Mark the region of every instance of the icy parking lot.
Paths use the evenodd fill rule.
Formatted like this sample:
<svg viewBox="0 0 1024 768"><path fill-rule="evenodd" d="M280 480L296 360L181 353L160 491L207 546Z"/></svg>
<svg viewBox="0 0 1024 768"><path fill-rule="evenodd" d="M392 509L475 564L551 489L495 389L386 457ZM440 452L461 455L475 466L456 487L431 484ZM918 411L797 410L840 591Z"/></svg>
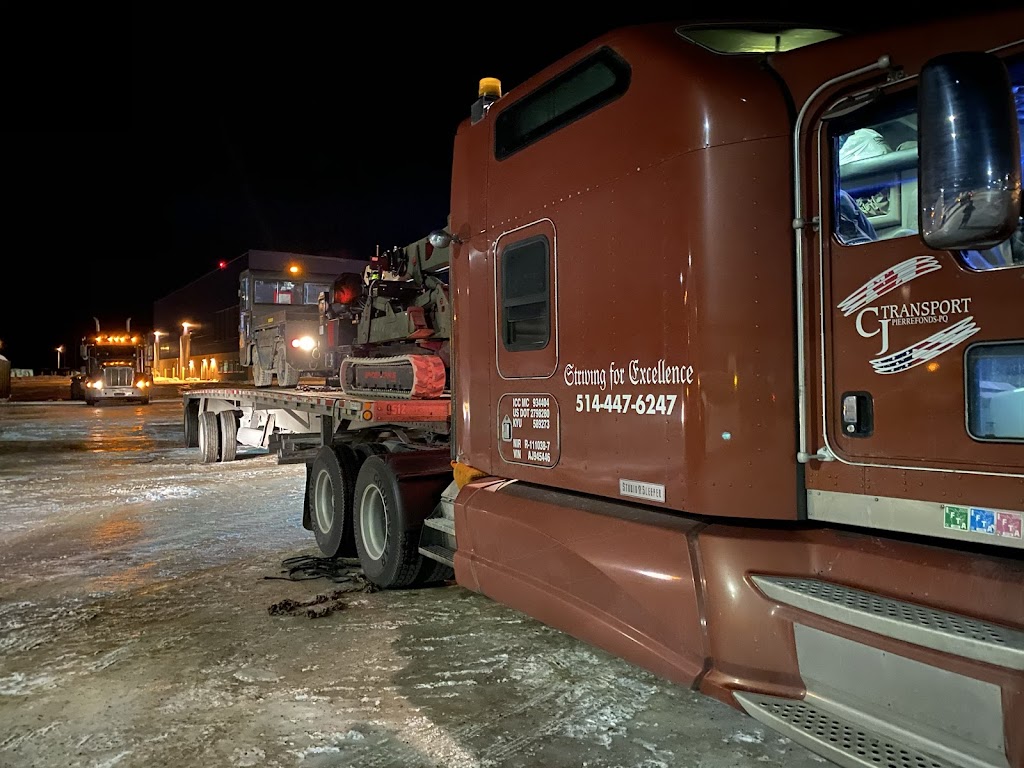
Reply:
<svg viewBox="0 0 1024 768"><path fill-rule="evenodd" d="M149 405L91 408L76 402L0 403L0 765L6 768L288 766L507 768L517 767L664 768L679 766L821 766L824 761L728 706L667 682L457 585L402 591L362 592L356 568L350 581L281 579L287 558L318 555L311 534L300 527L304 469L256 453L227 464L203 465L196 450L182 447L181 400L170 399Z"/></svg>

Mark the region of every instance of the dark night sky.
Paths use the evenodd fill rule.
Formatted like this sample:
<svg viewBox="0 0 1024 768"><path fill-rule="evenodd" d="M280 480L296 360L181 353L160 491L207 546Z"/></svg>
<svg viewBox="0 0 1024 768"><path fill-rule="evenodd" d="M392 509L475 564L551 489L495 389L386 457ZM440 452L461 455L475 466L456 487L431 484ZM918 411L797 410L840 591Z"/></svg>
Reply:
<svg viewBox="0 0 1024 768"><path fill-rule="evenodd" d="M452 4L432 16L409 17L396 6L345 14L348 4L136 5L133 18L116 9L61 10L59 25L46 18L7 19L7 49L0 57L3 112L0 174L5 190L0 217L7 290L0 306L0 350L16 367L53 368L58 345L72 346L92 328L92 316L115 328L131 315L133 329L150 330L153 302L251 248L368 257L377 243L385 247L411 242L444 223L448 210L451 149L456 126L468 113L480 77L498 76L507 90L598 34L619 25L672 18L707 20L710 16L665 12L665 4L608 6L594 15L561 13L549 22L517 5L514 13ZM878 20L817 13L809 20L858 28ZM903 21L916 9L909 4L902 18L889 12L889 22Z"/></svg>

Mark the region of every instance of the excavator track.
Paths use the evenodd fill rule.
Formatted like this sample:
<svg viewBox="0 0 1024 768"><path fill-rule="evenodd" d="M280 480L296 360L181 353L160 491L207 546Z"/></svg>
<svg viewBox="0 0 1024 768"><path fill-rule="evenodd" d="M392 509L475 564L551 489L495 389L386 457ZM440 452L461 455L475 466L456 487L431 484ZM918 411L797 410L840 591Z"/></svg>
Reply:
<svg viewBox="0 0 1024 768"><path fill-rule="evenodd" d="M343 360L340 367L340 385L345 394L355 396L386 397L400 399L431 399L443 396L446 379L445 364L440 357L430 354L414 354L388 357L348 357Z"/></svg>

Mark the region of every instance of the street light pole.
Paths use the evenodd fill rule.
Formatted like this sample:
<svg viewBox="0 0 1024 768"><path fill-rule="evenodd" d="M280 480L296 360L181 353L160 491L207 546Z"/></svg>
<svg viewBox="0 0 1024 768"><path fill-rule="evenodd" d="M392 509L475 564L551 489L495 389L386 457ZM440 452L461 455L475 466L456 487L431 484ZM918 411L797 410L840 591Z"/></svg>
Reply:
<svg viewBox="0 0 1024 768"><path fill-rule="evenodd" d="M160 336L165 334L160 331L153 331L154 339L153 362L151 374L155 377L159 369L160 352L159 341Z"/></svg>
<svg viewBox="0 0 1024 768"><path fill-rule="evenodd" d="M61 355L64 351L64 347L65 346L61 345L56 348L57 356L57 373L59 374L61 367Z"/></svg>
<svg viewBox="0 0 1024 768"><path fill-rule="evenodd" d="M179 339L179 362L181 369L181 376L182 380L187 380L188 374L188 367L191 355L191 336L190 329L194 324L187 322L182 322L182 333Z"/></svg>

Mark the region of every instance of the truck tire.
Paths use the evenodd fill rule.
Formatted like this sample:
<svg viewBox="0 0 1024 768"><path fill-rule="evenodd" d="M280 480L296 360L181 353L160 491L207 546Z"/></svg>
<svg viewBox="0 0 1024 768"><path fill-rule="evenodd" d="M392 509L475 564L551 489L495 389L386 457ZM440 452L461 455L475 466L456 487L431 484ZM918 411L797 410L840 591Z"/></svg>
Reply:
<svg viewBox="0 0 1024 768"><path fill-rule="evenodd" d="M412 583L416 586L423 586L445 582L454 578L454 571L452 567L440 562L427 557L423 557L421 567Z"/></svg>
<svg viewBox="0 0 1024 768"><path fill-rule="evenodd" d="M319 449L311 466L310 476L307 484L311 526L319 549L328 558L357 556L352 528L352 516L356 460L353 452L347 445L333 446L324 446Z"/></svg>
<svg viewBox="0 0 1024 768"><path fill-rule="evenodd" d="M417 552L421 526L408 526L407 511L404 507L398 479L389 465L380 456L368 456L359 471L355 486L353 519L356 549L365 577L380 588L402 588L412 584L420 572L422 556Z"/></svg>
<svg viewBox="0 0 1024 768"><path fill-rule="evenodd" d="M251 368L254 386L259 387L268 387L272 385L273 381L273 370L266 370L260 362L258 349L252 349L252 364Z"/></svg>
<svg viewBox="0 0 1024 768"><path fill-rule="evenodd" d="M218 415L220 430L220 453L219 460L222 462L229 462L234 460L236 456L237 444L238 417L235 411L231 410L221 411Z"/></svg>
<svg viewBox="0 0 1024 768"><path fill-rule="evenodd" d="M367 457L375 455L387 455L390 451L384 444L376 442L365 442L356 444L354 448L359 466Z"/></svg>
<svg viewBox="0 0 1024 768"><path fill-rule="evenodd" d="M202 463L216 463L220 454L220 437L219 420L216 413L209 411L205 411L198 416L198 444Z"/></svg>
<svg viewBox="0 0 1024 768"><path fill-rule="evenodd" d="M184 447L189 448L196 448L199 444L199 401L191 399L187 401L183 410L183 421Z"/></svg>
<svg viewBox="0 0 1024 768"><path fill-rule="evenodd" d="M300 378L299 370L285 362L282 369L278 374L278 385L282 387L291 388L297 386Z"/></svg>

